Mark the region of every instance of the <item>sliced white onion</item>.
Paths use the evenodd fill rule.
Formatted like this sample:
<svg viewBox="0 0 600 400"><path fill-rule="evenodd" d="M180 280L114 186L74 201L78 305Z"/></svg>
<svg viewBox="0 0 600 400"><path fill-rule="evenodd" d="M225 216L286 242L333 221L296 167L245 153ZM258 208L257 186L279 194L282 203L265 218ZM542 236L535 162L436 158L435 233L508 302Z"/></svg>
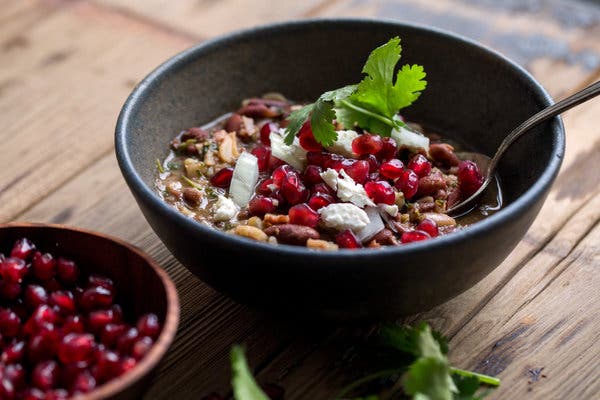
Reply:
<svg viewBox="0 0 600 400"><path fill-rule="evenodd" d="M229 197L240 207L245 207L248 203L254 192L255 187L259 177L258 162L257 158L253 155L247 152L243 152L239 157L236 164L229 189Z"/></svg>
<svg viewBox="0 0 600 400"><path fill-rule="evenodd" d="M371 207L369 206L364 209L369 219L369 223L363 228L356 232L357 238L363 243L368 241L374 237L378 233L385 228L384 224L380 215L377 207Z"/></svg>
<svg viewBox="0 0 600 400"><path fill-rule="evenodd" d="M391 137L396 140L398 146L405 146L411 149L416 150L422 149L428 152L429 148L429 138L419 133L410 130L403 127L399 129L393 129L391 132Z"/></svg>

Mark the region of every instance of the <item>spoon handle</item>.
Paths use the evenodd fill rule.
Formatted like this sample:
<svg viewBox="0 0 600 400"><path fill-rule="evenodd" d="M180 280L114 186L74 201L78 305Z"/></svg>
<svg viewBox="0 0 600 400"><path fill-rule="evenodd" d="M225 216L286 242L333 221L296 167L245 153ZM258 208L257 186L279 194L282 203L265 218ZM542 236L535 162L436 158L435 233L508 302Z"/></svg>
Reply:
<svg viewBox="0 0 600 400"><path fill-rule="evenodd" d="M486 176L490 179L500 159L509 146L517 139L530 129L540 123L561 113L594 97L600 94L600 80L578 92L548 107L537 113L515 128L502 142L488 165L488 170Z"/></svg>

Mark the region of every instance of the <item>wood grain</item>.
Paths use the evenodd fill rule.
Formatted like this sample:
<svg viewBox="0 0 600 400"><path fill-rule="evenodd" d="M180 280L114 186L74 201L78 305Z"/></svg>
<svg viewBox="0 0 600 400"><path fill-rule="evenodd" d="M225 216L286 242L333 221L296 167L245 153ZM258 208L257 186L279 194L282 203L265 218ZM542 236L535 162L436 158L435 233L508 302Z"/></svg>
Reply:
<svg viewBox="0 0 600 400"><path fill-rule="evenodd" d="M114 125L121 105L137 81L165 58L191 44L189 40L161 32L117 14L83 3L75 3L63 7L34 24L22 33L19 46L1 49L0 64L0 111L2 150L0 161L0 221L7 221L84 169L103 155L112 151Z"/></svg>
<svg viewBox="0 0 600 400"><path fill-rule="evenodd" d="M323 0L288 1L257 0L253 1L241 0L212 1L183 0L174 2L163 0L94 0L99 4L111 7L128 15L138 16L159 22L179 31L190 33L198 37L207 38L228 32L261 24L298 18L305 16L311 16L320 10L322 5L330 2Z"/></svg>

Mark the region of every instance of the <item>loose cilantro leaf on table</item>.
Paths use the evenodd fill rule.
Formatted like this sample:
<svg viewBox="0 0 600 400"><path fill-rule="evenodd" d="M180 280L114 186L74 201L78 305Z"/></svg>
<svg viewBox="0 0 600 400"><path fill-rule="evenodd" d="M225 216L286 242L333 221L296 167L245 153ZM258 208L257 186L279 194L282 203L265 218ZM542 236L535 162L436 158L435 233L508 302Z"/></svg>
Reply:
<svg viewBox="0 0 600 400"><path fill-rule="evenodd" d="M424 322L414 327L389 324L380 328L377 337L377 343L392 354L393 366L387 361L386 368L378 370L356 380L341 391L334 399L349 399L348 395L369 384L385 378L397 383L377 394L364 394L360 397L355 397L351 400L378 400L399 399L426 400L482 400L489 392L489 387L498 386L500 382L497 378L451 367L447 355L447 341L442 335L434 331ZM269 400L268 396L261 389L253 378L246 361L242 348L234 345L231 352L233 377L232 381L234 400ZM487 385L488 390L482 390L483 385Z"/></svg>
<svg viewBox="0 0 600 400"><path fill-rule="evenodd" d="M234 346L231 350L230 359L231 357L232 379L232 385L235 400L269 400L269 398L257 384L249 369L243 350L240 346Z"/></svg>
<svg viewBox="0 0 600 400"><path fill-rule="evenodd" d="M356 125L371 132L384 136L389 136L392 129L404 126L403 122L395 117L399 110L412 104L426 87L424 67L417 65L405 65L394 75L401 52L400 39L396 37L391 39L385 44L372 51L365 64L362 71L366 75L360 83L324 93L316 102L292 113L289 118L290 123L286 129L285 143L290 144L304 123L310 118L311 127L316 140L326 146L332 144L338 136L332 126L334 118L349 130Z"/></svg>

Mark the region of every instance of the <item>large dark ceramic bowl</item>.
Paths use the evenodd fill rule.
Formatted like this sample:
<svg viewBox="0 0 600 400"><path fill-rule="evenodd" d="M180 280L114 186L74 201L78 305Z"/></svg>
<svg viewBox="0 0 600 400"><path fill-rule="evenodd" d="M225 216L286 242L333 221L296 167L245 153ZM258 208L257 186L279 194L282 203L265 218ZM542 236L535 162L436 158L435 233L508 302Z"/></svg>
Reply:
<svg viewBox="0 0 600 400"><path fill-rule="evenodd" d="M405 114L408 119L426 123L490 156L513 127L552 102L547 93L525 70L502 56L474 42L442 31L399 23L368 20L339 19L293 22L256 28L211 40L182 52L161 65L137 86L123 107L116 129L116 152L122 172L147 220L172 253L189 269L208 284L237 300L290 314L307 314L346 319L391 317L425 310L466 290L484 277L504 259L521 239L537 214L559 169L564 151L564 130L560 119L556 118L540 126L514 144L497 170L504 184L505 209L459 232L433 240L389 248L324 252L298 247L260 243L211 229L188 218L161 200L153 188L156 175L155 159L166 157L169 141L182 129L199 125L238 107L242 99L277 90L295 100L312 100L324 91L359 81L363 64L371 50L396 35L401 36L403 48L401 63L422 64L427 72L428 86L420 98Z"/></svg>

